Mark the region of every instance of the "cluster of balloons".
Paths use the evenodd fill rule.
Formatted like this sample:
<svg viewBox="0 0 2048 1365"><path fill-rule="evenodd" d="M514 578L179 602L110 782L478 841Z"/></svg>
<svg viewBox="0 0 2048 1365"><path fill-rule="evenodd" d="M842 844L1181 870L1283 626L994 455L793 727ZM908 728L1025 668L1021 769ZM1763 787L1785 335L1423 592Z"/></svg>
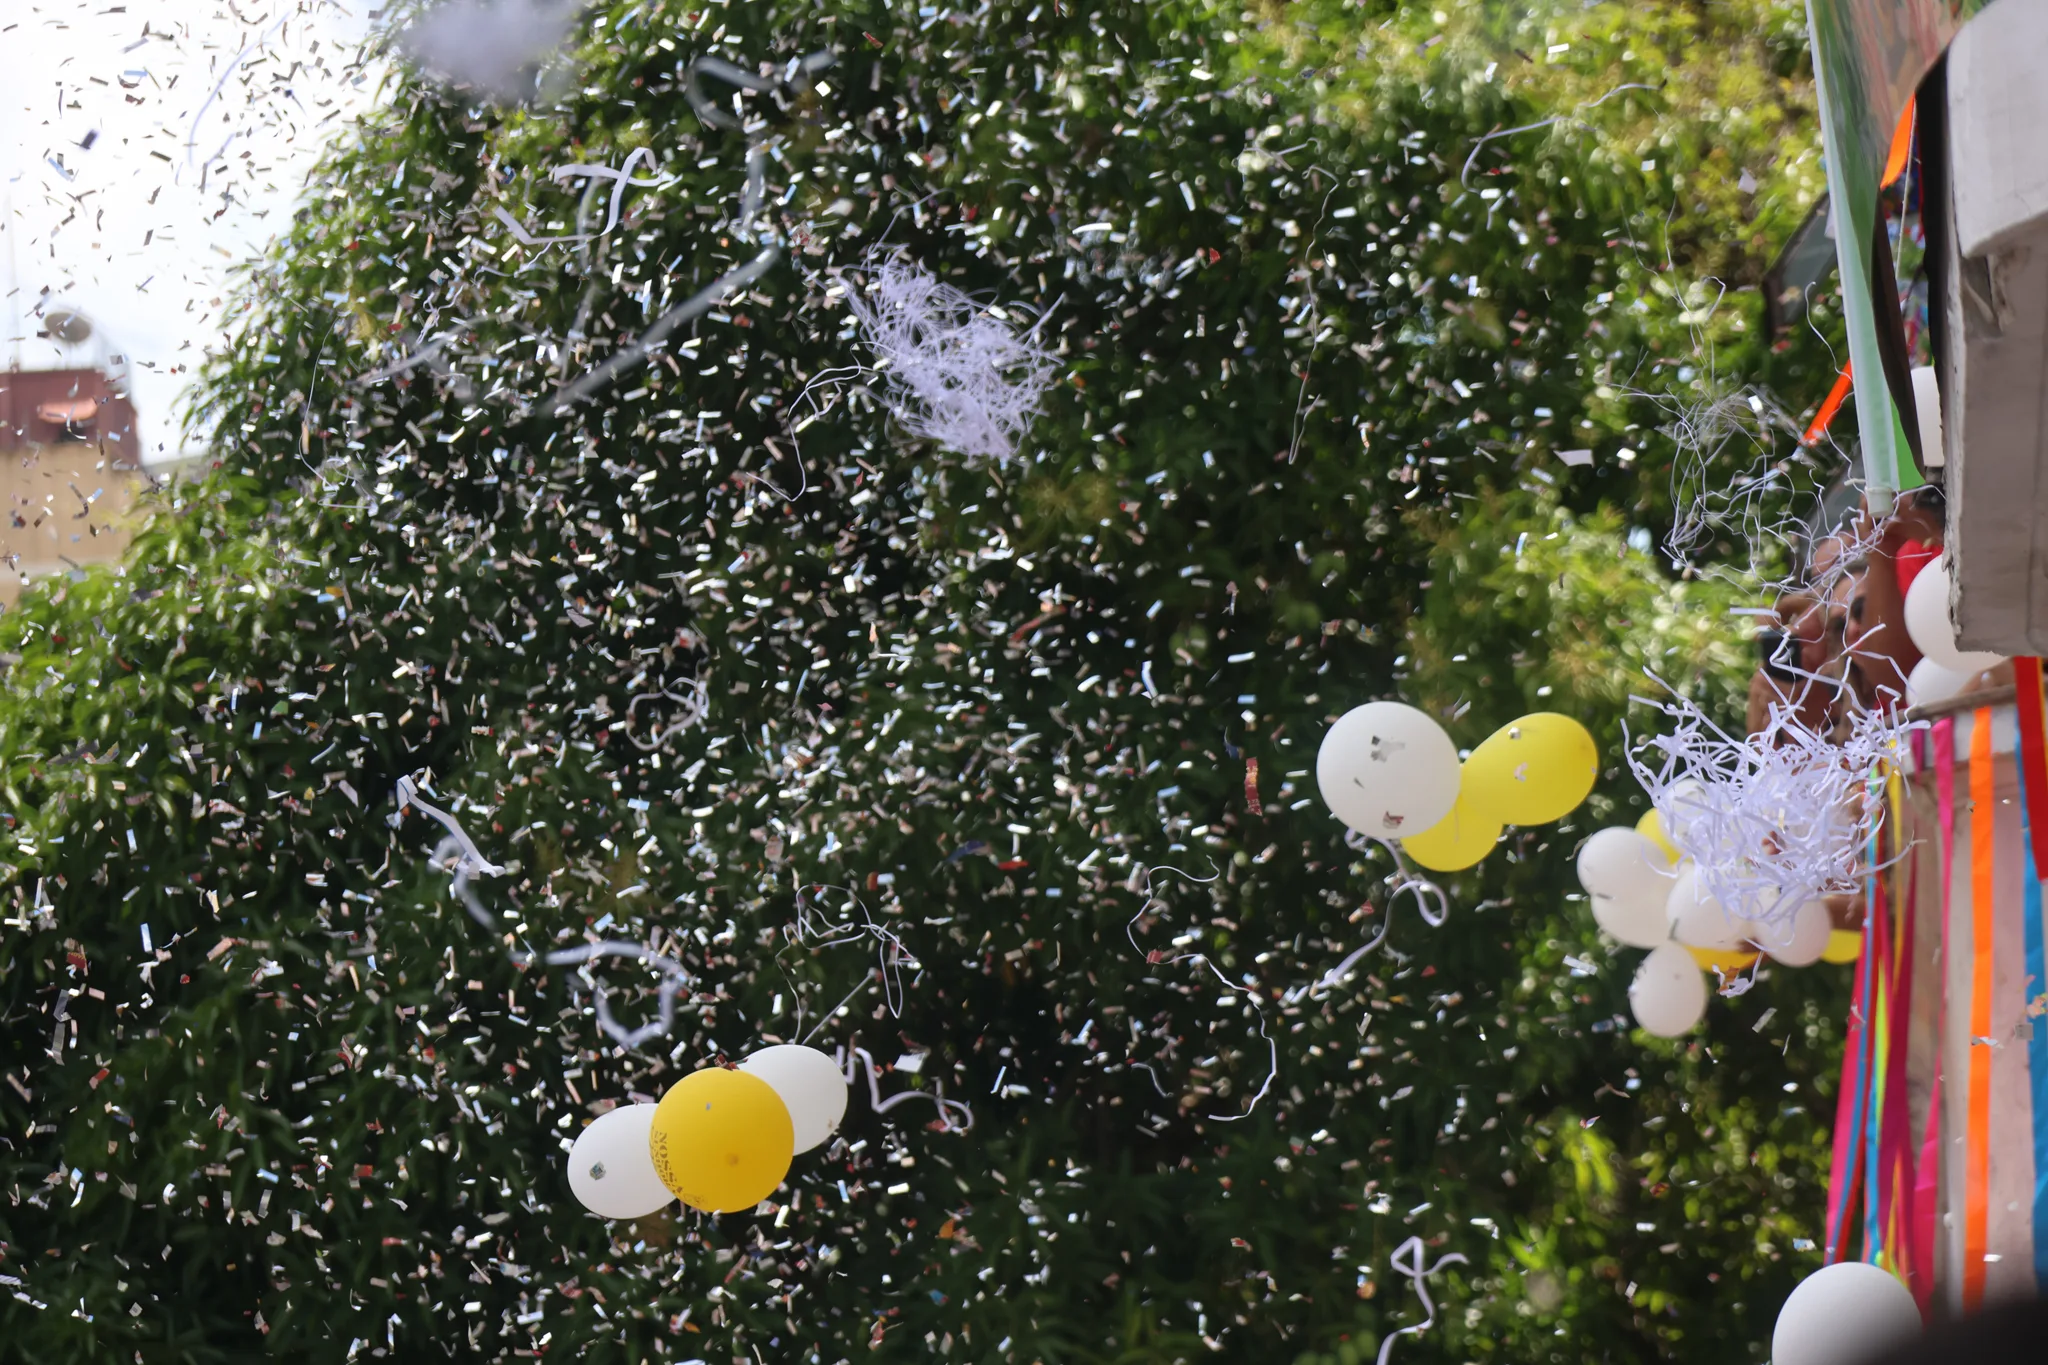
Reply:
<svg viewBox="0 0 2048 1365"><path fill-rule="evenodd" d="M1448 873L1476 865L1494 846L1505 827L1544 824L1562 818L1587 798L1598 775L1598 751L1590 734L1574 718L1547 712L1528 715L1494 733L1461 763L1455 745L1439 723L1418 709L1398 702L1382 701L1361 705L1341 716L1325 736L1318 755L1317 782L1326 806L1348 827L1371 838L1398 839L1407 856L1424 868Z"/></svg>
<svg viewBox="0 0 2048 1365"><path fill-rule="evenodd" d="M1617 826L1599 830L1580 847L1576 871L1601 928L1625 945L1650 949L1631 983L1629 997L1638 1024L1651 1034L1674 1038L1692 1029L1704 1014L1708 997L1705 970L1738 971L1753 965L1763 952L1786 966L1797 967L1840 955L1825 902L1808 901L1785 923L1766 924L1749 921L1729 912L1701 883L1696 865L1667 838L1659 812L1652 810L1633 828Z"/></svg>
<svg viewBox="0 0 2048 1365"><path fill-rule="evenodd" d="M1914 577L1905 595L1904 612L1907 633L1923 657L1907 680L1908 702L1914 705L1934 703L1956 696L1983 672L2005 662L2004 657L1990 652L1962 650L1957 644L1949 612L1952 579L1945 561L1931 561Z"/></svg>
<svg viewBox="0 0 2048 1365"><path fill-rule="evenodd" d="M576 1197L589 1211L610 1219L646 1218L676 1200L706 1212L740 1212L757 1206L783 1182L794 1156L822 1145L838 1127L847 1106L847 1080L830 1057L814 1048L786 1043L750 1053L735 1069L708 1067L682 1078L655 1104L625 1104L597 1117L573 1142L568 1158L569 1184Z"/></svg>

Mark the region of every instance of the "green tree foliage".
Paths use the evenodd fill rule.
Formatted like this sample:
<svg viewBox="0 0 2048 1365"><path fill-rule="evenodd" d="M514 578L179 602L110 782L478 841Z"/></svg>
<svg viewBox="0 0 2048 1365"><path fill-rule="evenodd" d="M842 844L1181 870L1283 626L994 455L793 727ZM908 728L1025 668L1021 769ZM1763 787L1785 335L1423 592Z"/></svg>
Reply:
<svg viewBox="0 0 2048 1365"><path fill-rule="evenodd" d="M1244 47L1245 17L1197 3L754 4L601 8L560 101L507 112L411 84L327 166L288 241L247 285L247 324L208 380L218 474L161 507L123 570L32 598L0 624L13 664L0 717L8 908L0 1231L18 1349L45 1361L484 1358L1109 1361L1363 1359L1420 1307L1387 1258L1407 1236L1470 1259L1436 1278L1437 1324L1396 1349L1414 1360L1727 1360L1755 1352L1816 1231L1824 1093L1841 992L1824 972L1766 979L1682 1047L1630 1035L1626 960L1572 902L1571 845L1597 821L1631 816L1617 727L1643 662L1724 698L1735 675L1718 589L1669 582L1627 535L1655 511L1653 460L1555 461L1602 412L1589 340L1620 307L1598 158L1568 137L1527 145L1468 194L1446 149L1543 114L1499 85L1386 63L1363 118ZM973 1130L937 1132L920 1100L877 1114L858 1092L840 1142L799 1160L771 1212L606 1225L574 1207L561 1152L594 1112L766 1042L804 1038L874 1054L884 1087L968 1099ZM1430 705L1464 745L1534 705L1583 715L1615 763L1593 804L1562 827L1514 833L1427 927L1315 800L1312 757L1332 716L1388 694ZM863 357L842 299L877 246L1039 323L1060 375L1019 461L977 464L907 439L864 382L818 383ZM518 965L511 954L637 938L693 974L669 1040L625 1054L594 1025L595 992L629 1018L655 1008L650 972ZM647 147L663 171L595 241L522 248L498 214L558 236L580 221L557 164L620 164ZM786 244L772 268L566 412L549 400L769 239ZM687 100L687 63L703 54L776 73L821 49L838 56L821 81L736 98L747 129L706 126ZM392 793L418 775L503 872L473 880L484 925L457 898L442 828ZM1393 916L1387 950L1331 990L1300 991ZM750 141L764 152L766 223L741 223Z"/></svg>

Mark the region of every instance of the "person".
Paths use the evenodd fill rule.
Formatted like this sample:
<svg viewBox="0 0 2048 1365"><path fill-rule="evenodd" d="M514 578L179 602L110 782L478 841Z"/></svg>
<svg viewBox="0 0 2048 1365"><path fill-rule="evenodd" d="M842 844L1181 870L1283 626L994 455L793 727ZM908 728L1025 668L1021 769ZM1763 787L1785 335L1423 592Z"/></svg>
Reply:
<svg viewBox="0 0 2048 1365"><path fill-rule="evenodd" d="M1852 661L1852 678L1859 702L1869 710L1905 706L1908 679L1922 657L1905 625L1906 547L1917 547L1912 558L1918 563L1930 535L1938 547L1941 532L1919 490L1901 496L1893 515L1874 525L1866 506L1858 520L1857 539L1865 551L1848 567L1853 579L1844 632L1844 646Z"/></svg>
<svg viewBox="0 0 2048 1365"><path fill-rule="evenodd" d="M1754 736L1771 727L1774 708L1807 729L1817 732L1827 729L1836 686L1824 680L1833 650L1828 647L1826 622L1821 603L1809 594L1791 592L1782 597L1775 613L1779 628L1767 628L1759 634L1759 663L1749 683L1747 709L1747 734Z"/></svg>
<svg viewBox="0 0 2048 1365"><path fill-rule="evenodd" d="M1807 586L1782 593L1769 624L1759 636L1759 664L1748 685L1746 732L1751 738L1773 727L1773 714L1785 715L1796 724L1815 733L1826 733L1836 724L1844 671L1842 632L1847 598L1839 566L1846 547L1840 535L1817 537L1808 555Z"/></svg>

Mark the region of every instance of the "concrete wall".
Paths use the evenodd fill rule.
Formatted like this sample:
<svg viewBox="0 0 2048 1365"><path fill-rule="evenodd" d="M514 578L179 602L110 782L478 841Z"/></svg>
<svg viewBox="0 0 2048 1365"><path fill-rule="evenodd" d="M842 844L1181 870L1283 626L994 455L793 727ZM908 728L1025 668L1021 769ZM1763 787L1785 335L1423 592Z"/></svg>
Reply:
<svg viewBox="0 0 2048 1365"><path fill-rule="evenodd" d="M1947 87L1953 230L1950 235L1945 442L1955 591L1951 607L1962 646L2008 654L2048 654L2048 389L2048 5L2036 0L2002 0L1966 24L1949 51Z"/></svg>

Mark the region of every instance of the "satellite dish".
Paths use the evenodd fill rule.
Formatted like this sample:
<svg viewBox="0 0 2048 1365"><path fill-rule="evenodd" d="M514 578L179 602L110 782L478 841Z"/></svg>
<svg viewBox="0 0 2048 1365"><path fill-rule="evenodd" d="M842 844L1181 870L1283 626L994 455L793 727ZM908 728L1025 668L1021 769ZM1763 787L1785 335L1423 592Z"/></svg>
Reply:
<svg viewBox="0 0 2048 1365"><path fill-rule="evenodd" d="M49 309L44 316L45 331L51 338L75 346L93 337L94 329L92 322L82 313L68 306L57 306Z"/></svg>

